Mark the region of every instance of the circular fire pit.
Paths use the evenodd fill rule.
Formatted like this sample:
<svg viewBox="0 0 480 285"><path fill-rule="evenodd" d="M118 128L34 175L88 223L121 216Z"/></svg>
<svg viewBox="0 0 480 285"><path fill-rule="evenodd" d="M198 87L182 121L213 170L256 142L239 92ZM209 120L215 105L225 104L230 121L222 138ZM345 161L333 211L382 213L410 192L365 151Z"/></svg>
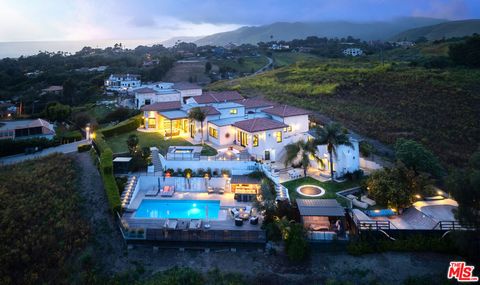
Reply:
<svg viewBox="0 0 480 285"><path fill-rule="evenodd" d="M324 195L325 194L325 190L322 188L318 186L314 185L304 185L300 186L296 189L297 193L298 193L304 196L311 197L319 197Z"/></svg>

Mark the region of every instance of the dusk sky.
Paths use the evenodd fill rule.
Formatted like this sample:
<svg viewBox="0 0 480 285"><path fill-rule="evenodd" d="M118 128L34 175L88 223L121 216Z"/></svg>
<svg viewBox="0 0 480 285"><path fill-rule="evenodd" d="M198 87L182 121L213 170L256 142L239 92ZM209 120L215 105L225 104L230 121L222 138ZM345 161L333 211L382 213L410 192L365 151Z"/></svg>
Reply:
<svg viewBox="0 0 480 285"><path fill-rule="evenodd" d="M245 25L259 25L282 21L315 21L336 20L359 21L385 20L407 16L429 17L447 19L465 19L480 18L480 0L335 0L299 1L247 0L243 1L213 0L190 1L186 0L157 1L149 0L142 1L104 0L57 0L0 0L0 42L15 41L87 40L106 39L156 39L163 40L176 36L201 36L235 29Z"/></svg>

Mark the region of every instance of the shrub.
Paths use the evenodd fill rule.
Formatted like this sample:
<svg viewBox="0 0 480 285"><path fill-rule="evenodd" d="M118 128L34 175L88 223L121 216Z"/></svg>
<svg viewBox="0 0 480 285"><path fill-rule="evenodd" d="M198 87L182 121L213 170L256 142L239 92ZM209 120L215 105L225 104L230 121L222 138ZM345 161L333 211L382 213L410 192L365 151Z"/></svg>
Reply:
<svg viewBox="0 0 480 285"><path fill-rule="evenodd" d="M141 125L141 121L142 121L140 116L135 116L116 125L112 127L106 128L102 130L103 135L108 138L117 135L135 130Z"/></svg>
<svg viewBox="0 0 480 285"><path fill-rule="evenodd" d="M91 148L91 144L81 144L83 145L78 145L77 149L79 153L80 152L85 152L90 150Z"/></svg>
<svg viewBox="0 0 480 285"><path fill-rule="evenodd" d="M185 177L191 177L192 175L192 171L193 173L192 169L188 168L184 169L183 173Z"/></svg>
<svg viewBox="0 0 480 285"><path fill-rule="evenodd" d="M10 139L0 140L0 156L5 156L19 154L25 152L25 148L32 148L37 147L41 149L52 147L60 145L59 141L55 139L51 140L44 138L35 138L31 139L14 140Z"/></svg>
<svg viewBox="0 0 480 285"><path fill-rule="evenodd" d="M110 210L113 212L120 212L121 210L121 204L119 192L115 178L112 173L103 173L102 171L102 177L107 197Z"/></svg>
<svg viewBox="0 0 480 285"><path fill-rule="evenodd" d="M108 174L112 174L113 172L113 153L111 149L108 148L102 152L100 156L100 163L102 172Z"/></svg>

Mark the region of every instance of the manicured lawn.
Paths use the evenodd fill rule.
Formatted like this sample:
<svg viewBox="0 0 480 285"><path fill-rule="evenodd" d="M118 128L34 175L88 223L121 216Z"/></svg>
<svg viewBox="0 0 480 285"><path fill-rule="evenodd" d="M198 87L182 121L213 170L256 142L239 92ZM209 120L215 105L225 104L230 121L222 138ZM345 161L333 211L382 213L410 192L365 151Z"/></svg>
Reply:
<svg viewBox="0 0 480 285"><path fill-rule="evenodd" d="M203 156L214 156L218 154L217 150L208 145L205 144L202 149L201 154ZM196 146L201 146L201 144L200 144Z"/></svg>
<svg viewBox="0 0 480 285"><path fill-rule="evenodd" d="M340 183L334 182L322 182L310 177L305 177L307 178L302 178L283 183L282 184L287 188L289 192L290 198L293 202L296 198L317 199L337 199L336 192L354 187L359 186L359 181L348 181ZM322 187L327 192L322 196L317 198L311 197L301 197L296 191L297 187L302 185L316 185Z"/></svg>
<svg viewBox="0 0 480 285"><path fill-rule="evenodd" d="M114 153L128 152L128 148L126 142L128 138L131 134L136 134L139 139L139 145L142 147L150 147L155 146L159 149L161 153L165 153L169 146L175 145L182 146L188 146L193 145L185 140L181 138L175 138L167 140L164 140L163 136L158 133L149 133L136 131L132 131L120 135L109 138L106 140L109 145Z"/></svg>

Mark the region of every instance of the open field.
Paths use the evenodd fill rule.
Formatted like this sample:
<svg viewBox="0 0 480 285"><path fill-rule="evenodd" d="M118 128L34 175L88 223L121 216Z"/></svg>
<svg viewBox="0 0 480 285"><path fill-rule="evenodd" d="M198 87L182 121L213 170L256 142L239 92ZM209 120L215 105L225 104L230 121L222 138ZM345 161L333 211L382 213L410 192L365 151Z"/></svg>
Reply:
<svg viewBox="0 0 480 285"><path fill-rule="evenodd" d="M167 73L163 79L163 81L170 82L187 82L193 80L201 84L209 83L210 79L205 72L205 67L206 61L200 60L189 62L175 62L173 66Z"/></svg>
<svg viewBox="0 0 480 285"><path fill-rule="evenodd" d="M330 60L316 63L300 63L296 65L277 69L258 76L218 82L210 85L210 89L220 90L224 89L239 90L244 96L259 95L268 99L309 109L337 121L361 134L391 145L399 138L410 138L421 142L434 151L441 159L444 165L464 165L471 154L477 149L480 138L480 77L480 71L471 69L429 69L408 67L392 63L384 65L365 60Z"/></svg>
<svg viewBox="0 0 480 285"><path fill-rule="evenodd" d="M267 58L263 56L259 56L257 57L243 57L243 63L239 63L238 60L234 59L212 60L211 63L221 68L221 67L233 69L240 73L252 73L265 66L268 62Z"/></svg>
<svg viewBox="0 0 480 285"><path fill-rule="evenodd" d="M273 58L277 67L281 67L290 65L299 62L303 62L301 61L307 62L318 61L320 58L312 54L308 53L303 53L281 52L274 52L273 54Z"/></svg>

